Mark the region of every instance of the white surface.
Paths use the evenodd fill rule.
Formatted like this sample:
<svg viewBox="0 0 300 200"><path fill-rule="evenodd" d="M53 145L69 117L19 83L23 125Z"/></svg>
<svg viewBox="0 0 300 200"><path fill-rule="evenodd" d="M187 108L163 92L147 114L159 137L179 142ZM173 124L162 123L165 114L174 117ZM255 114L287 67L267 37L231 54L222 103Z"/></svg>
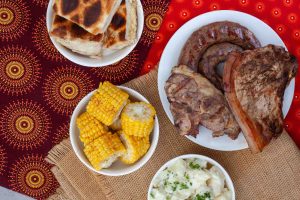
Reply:
<svg viewBox="0 0 300 200"><path fill-rule="evenodd" d="M226 184L229 190L232 191L232 200L235 200L235 191L233 183L229 175L225 169L216 161L208 157L202 155L192 154L185 154L187 155L182 155L174 158L169 161L162 166L156 173L152 179L148 189L148 200L150 199L150 193L153 186L153 183L159 173L169 166L173 164L176 160L181 159L197 158L203 160L204 160L220 169L224 175L225 176Z"/></svg>
<svg viewBox="0 0 300 200"><path fill-rule="evenodd" d="M157 116L156 114L155 118L154 128L150 136L150 143L151 145L146 154L139 160L135 164L127 165L118 160L109 168L98 171L94 169L86 157L83 151L83 144L79 138L79 130L76 124L76 120L79 115L86 111L86 107L90 99L95 91L91 91L87 96L82 99L76 107L72 115L70 125L70 138L73 149L76 155L85 166L91 170L97 173L110 176L120 176L128 174L133 172L137 170L143 166L150 159L154 152L156 148L158 142L159 136L159 125ZM129 94L131 100L132 99L149 103L149 101L139 93L129 88L121 86L117 86Z"/></svg>
<svg viewBox="0 0 300 200"><path fill-rule="evenodd" d="M238 23L246 27L254 33L263 46L269 44L273 44L286 47L283 42L273 29L262 21L253 16L240 12L223 10L221 11L216 11L210 12L197 16L186 23L179 29L177 31L170 40L164 50L160 61L158 73L158 88L161 101L165 111L173 124L174 122L169 106L170 106L164 88L165 83L171 74L171 69L178 64L178 60L181 50L192 33L201 27L210 23L227 20ZM236 140L232 140L226 135L216 138L212 138L212 132L200 125L199 133L196 138L191 136L187 136L189 139L198 144L205 147L217 150L230 151L239 150L247 148L249 147L244 137L241 133ZM293 79L285 91L283 106L283 110L284 116L286 116L291 105L293 97L295 84L295 80Z"/></svg>
<svg viewBox="0 0 300 200"><path fill-rule="evenodd" d="M106 66L115 63L119 61L125 57L134 49L138 42L142 34L144 25L144 17L143 8L141 3L140 0L138 0L137 3L137 15L138 19L137 35L137 39L135 43L115 52L105 56L99 59L93 58L76 53L66 48L57 42L51 37L50 38L52 42L59 52L65 57L69 60L77 64L88 67L97 67ZM50 32L54 16L53 7L54 0L50 0L48 5L46 17L47 30Z"/></svg>
<svg viewBox="0 0 300 200"><path fill-rule="evenodd" d="M15 192L11 190L5 189L7 188L0 187L0 200L33 200L32 198L19 193Z"/></svg>

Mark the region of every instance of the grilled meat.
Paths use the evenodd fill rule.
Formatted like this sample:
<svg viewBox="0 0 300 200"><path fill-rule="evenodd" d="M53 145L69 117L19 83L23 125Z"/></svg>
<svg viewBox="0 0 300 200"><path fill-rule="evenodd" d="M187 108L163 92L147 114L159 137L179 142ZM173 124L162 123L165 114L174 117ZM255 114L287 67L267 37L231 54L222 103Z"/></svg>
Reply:
<svg viewBox="0 0 300 200"><path fill-rule="evenodd" d="M259 41L251 31L237 23L225 21L218 22L212 23L202 27L198 30L193 33L188 40L185 45L181 53L178 63L184 65L186 65L192 69L192 70L197 71L198 65L203 55L207 49L211 46L215 44L223 43L225 42L234 44L239 46L244 49L252 49L257 48L261 46Z"/></svg>
<svg viewBox="0 0 300 200"><path fill-rule="evenodd" d="M283 130L282 102L285 89L289 82L296 74L298 65L295 57L290 54L282 47L271 45L265 47L246 51L241 53L237 52L231 53L225 64L224 73L224 83L225 95L233 113L251 149L254 153L262 151L265 146L270 142L273 137L278 137Z"/></svg>
<svg viewBox="0 0 300 200"><path fill-rule="evenodd" d="M244 50L240 47L240 46L225 42L225 43L216 44L208 48L201 58L199 65L199 72L205 76L211 83L213 83L216 88L222 91L223 91L223 81L222 74L219 74L217 68L220 64L222 67L227 58L227 56L230 52L234 51L238 51L240 52Z"/></svg>
<svg viewBox="0 0 300 200"><path fill-rule="evenodd" d="M174 118L175 124L179 129L181 134L185 135L188 134L196 136L199 132L198 128L200 124L213 131L213 136L220 136L226 133L231 139L236 139L240 131L239 127L230 111L223 94L217 89L204 77L201 74L193 72L189 67L182 65L174 68L173 67L172 74L166 82L165 89L170 104L170 108Z"/></svg>

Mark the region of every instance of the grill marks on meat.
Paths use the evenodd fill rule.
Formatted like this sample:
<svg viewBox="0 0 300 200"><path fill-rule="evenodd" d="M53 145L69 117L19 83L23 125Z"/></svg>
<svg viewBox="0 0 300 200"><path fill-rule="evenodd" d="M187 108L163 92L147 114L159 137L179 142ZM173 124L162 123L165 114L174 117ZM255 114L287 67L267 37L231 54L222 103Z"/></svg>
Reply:
<svg viewBox="0 0 300 200"><path fill-rule="evenodd" d="M226 42L239 46L244 49L252 49L260 47L260 43L252 32L246 28L237 23L225 21L218 22L212 23L202 27L198 30L193 33L188 40L185 45L181 53L179 60L179 64L186 65L192 69L192 70L197 71L198 65L203 55L208 48L213 45Z"/></svg>
<svg viewBox="0 0 300 200"><path fill-rule="evenodd" d="M186 135L186 134L197 135L199 132L198 128L200 124L213 131L213 136L220 136L225 133L233 139L237 138L240 131L239 127L230 111L223 94L218 90L205 78L200 74L194 72L186 66L182 65L174 68L173 67L172 74L167 81L165 87L166 93L170 104L170 108L174 118L175 124L179 129L181 134Z"/></svg>
<svg viewBox="0 0 300 200"><path fill-rule="evenodd" d="M201 58L199 65L199 72L205 76L211 83L213 83L216 88L222 91L223 91L223 79L221 75L217 72L217 68L219 65L223 65L226 60L229 53L233 51L237 51L240 52L244 50L240 47L240 46L229 43L219 43L221 44L216 44L208 48Z"/></svg>
<svg viewBox="0 0 300 200"><path fill-rule="evenodd" d="M234 52L230 54L225 64L224 73L224 84L225 94L232 111L244 134L249 146L253 152L260 152L270 142L273 137L278 137L281 133L283 129L282 102L285 88L289 82L296 74L298 64L295 57L286 52L284 48L272 45L250 51L245 51L242 53Z"/></svg>

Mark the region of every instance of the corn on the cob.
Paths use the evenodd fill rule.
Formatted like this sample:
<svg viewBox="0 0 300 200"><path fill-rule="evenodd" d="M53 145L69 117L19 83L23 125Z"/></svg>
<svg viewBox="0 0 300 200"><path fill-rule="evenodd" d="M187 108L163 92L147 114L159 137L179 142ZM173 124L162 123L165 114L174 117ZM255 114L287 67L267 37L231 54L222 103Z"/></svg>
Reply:
<svg viewBox="0 0 300 200"><path fill-rule="evenodd" d="M110 125L117 119L125 105L126 105L129 95L117 87L110 83L106 81L106 82L100 84L99 88L92 97L87 107L87 112L89 113L103 123L108 126Z"/></svg>
<svg viewBox="0 0 300 200"><path fill-rule="evenodd" d="M119 137L118 134L113 134L109 132L99 137L89 144L84 148L84 152L90 162L95 169L98 170L110 167L113 162L119 157L126 153L126 150Z"/></svg>
<svg viewBox="0 0 300 200"><path fill-rule="evenodd" d="M131 103L127 105L126 106L123 111L121 115L121 123L123 132L128 135L131 135L139 137L145 137L149 136L153 128L154 124L154 120L155 110L151 104L143 102L137 102L135 103Z"/></svg>
<svg viewBox="0 0 300 200"><path fill-rule="evenodd" d="M80 131L80 140L86 145L93 141L100 136L108 132L108 128L95 118L91 115L89 113L85 112L78 117L76 121L78 127Z"/></svg>
<svg viewBox="0 0 300 200"><path fill-rule="evenodd" d="M131 164L136 162L138 160L143 156L145 155L148 150L150 146L149 137L139 137L127 135L123 133L120 131L119 133L122 141L126 148L126 154L125 154L119 159L123 162L127 164Z"/></svg>

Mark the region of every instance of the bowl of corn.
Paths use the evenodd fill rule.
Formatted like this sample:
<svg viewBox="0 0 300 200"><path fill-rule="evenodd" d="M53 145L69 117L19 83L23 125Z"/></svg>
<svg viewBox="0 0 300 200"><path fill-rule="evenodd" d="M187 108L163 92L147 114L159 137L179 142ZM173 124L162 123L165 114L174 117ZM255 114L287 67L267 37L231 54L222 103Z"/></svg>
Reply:
<svg viewBox="0 0 300 200"><path fill-rule="evenodd" d="M122 86L116 86L106 81L99 84L99 88L91 92L81 100L75 109L72 115L70 125L70 138L72 147L76 155L83 164L91 170L97 173L110 176L122 176L134 172L143 166L150 159L154 152L158 142L159 134L159 125L155 110L148 100L139 93L132 89Z"/></svg>

